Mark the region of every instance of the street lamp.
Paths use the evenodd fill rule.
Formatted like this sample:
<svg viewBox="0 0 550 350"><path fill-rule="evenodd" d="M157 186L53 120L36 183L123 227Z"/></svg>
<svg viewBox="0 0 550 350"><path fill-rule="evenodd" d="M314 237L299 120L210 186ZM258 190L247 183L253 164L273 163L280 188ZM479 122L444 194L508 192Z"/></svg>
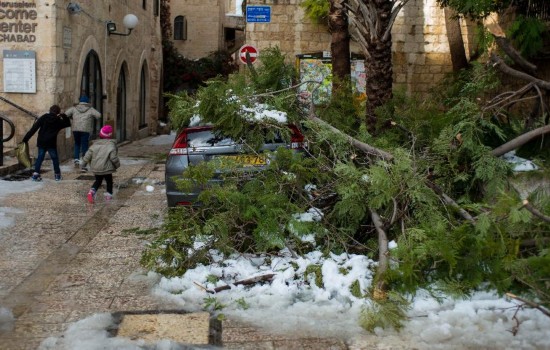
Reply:
<svg viewBox="0 0 550 350"><path fill-rule="evenodd" d="M106 25L108 35L112 35L127 36L131 34L132 30L136 27L138 23L138 17L132 14L127 14L123 19L123 23L126 28L128 29L128 33L120 33L116 32L116 25L114 22L110 21L107 22Z"/></svg>

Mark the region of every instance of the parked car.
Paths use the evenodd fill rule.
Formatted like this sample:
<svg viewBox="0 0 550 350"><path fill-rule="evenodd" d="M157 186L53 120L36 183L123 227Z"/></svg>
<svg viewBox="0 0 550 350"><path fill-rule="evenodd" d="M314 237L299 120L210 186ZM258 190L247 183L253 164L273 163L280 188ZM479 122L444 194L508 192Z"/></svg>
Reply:
<svg viewBox="0 0 550 350"><path fill-rule="evenodd" d="M176 179L182 176L185 169L203 162L207 162L214 159L227 158L245 168L253 167L259 171L267 166L267 159L261 155L262 152L273 151L280 147L290 148L298 152L304 150L304 136L298 127L294 125L288 125L291 132L291 138L290 143L286 143L282 138L278 137L263 144L258 153L246 152L246 147L229 138L218 135L214 132L212 126L200 126L184 128L177 135L167 157L165 171L166 194L169 207L195 205L201 189L197 187L188 192L183 192L177 188ZM219 178L212 178L210 182L219 182Z"/></svg>

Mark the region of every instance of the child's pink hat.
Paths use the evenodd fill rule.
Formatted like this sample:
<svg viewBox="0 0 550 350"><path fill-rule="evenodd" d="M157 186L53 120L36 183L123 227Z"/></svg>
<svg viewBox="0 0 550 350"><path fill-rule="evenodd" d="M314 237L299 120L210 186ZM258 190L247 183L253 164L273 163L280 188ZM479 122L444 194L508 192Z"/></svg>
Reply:
<svg viewBox="0 0 550 350"><path fill-rule="evenodd" d="M99 137L103 139L108 139L112 137L113 128L109 125L106 125L102 127L99 134Z"/></svg>

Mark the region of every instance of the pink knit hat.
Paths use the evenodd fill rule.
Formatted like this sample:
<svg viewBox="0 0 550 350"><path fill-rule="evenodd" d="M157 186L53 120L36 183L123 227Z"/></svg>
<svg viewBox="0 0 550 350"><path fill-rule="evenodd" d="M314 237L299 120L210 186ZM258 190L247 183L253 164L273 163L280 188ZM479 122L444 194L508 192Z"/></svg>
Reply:
<svg viewBox="0 0 550 350"><path fill-rule="evenodd" d="M103 139L108 139L112 137L113 128L109 125L106 125L102 127L99 134L99 137Z"/></svg>

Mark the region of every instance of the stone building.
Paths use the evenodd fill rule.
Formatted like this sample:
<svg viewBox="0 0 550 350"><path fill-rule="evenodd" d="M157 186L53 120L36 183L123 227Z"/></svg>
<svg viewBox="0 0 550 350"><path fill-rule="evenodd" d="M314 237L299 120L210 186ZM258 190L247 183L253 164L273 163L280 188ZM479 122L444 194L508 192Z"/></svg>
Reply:
<svg viewBox="0 0 550 350"><path fill-rule="evenodd" d="M14 147L31 127L36 117L48 111L50 105L57 104L64 110L77 103L81 95L88 95L91 104L102 114L101 122L96 127L95 135L101 125L108 124L114 126L117 142L136 140L156 133L160 106L162 63L159 0L81 0L75 1L61 0L1 0L0 5L0 40L3 51L3 58L0 62L0 71L3 77L0 81L0 113L14 122L16 128L15 137L4 145L4 149ZM58 134L58 149L62 160L70 156L73 142L70 130ZM35 136L30 142L32 154L36 153Z"/></svg>
<svg viewBox="0 0 550 350"><path fill-rule="evenodd" d="M219 51L235 52L244 42L244 18L242 14L242 0L178 0L170 2L171 23L173 30L173 43L180 53L188 59L197 59L205 57L214 52Z"/></svg>
<svg viewBox="0 0 550 350"><path fill-rule="evenodd" d="M425 93L436 83L442 79L445 73L452 71L452 66L446 33L445 18L443 11L435 0L411 0L401 10L392 29L393 49L394 88L403 88L410 93ZM260 51L264 48L277 46L291 59L305 54L322 53L330 53L330 34L326 25L314 23L305 16L303 7L299 6L302 0L248 0L246 6L268 6L270 10L270 21L266 23L245 23L246 43L253 45ZM361 56L362 52L356 43L352 43L351 51Z"/></svg>

